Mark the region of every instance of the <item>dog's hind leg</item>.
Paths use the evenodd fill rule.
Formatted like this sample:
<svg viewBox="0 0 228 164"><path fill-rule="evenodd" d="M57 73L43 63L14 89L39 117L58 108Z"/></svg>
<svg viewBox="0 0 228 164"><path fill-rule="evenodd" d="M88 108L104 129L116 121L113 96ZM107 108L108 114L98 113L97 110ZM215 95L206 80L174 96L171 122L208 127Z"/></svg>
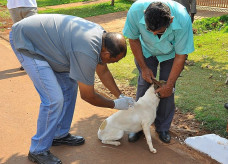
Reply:
<svg viewBox="0 0 228 164"><path fill-rule="evenodd" d="M119 141L116 141L122 138L124 134L124 131L119 129L109 127L109 130L108 128L104 129L106 130L102 132L104 132L102 135L101 140L103 144L108 144L118 146L121 144Z"/></svg>
<svg viewBox="0 0 228 164"><path fill-rule="evenodd" d="M109 140L102 140L103 145L104 144L108 144L118 146L121 144L119 141Z"/></svg>
<svg viewBox="0 0 228 164"><path fill-rule="evenodd" d="M143 124L142 126L144 134L146 138L147 143L151 152L154 153L158 152L155 150L157 149L154 149L152 142L151 134L150 129L150 125L146 124Z"/></svg>

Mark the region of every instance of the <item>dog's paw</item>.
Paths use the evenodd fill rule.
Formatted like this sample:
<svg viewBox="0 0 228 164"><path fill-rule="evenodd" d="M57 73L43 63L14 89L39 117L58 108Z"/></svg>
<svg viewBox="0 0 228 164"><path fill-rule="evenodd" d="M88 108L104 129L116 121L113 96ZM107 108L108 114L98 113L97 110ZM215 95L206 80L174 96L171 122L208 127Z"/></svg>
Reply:
<svg viewBox="0 0 228 164"><path fill-rule="evenodd" d="M116 146L122 145L121 144L121 143L117 141L113 144Z"/></svg>
<svg viewBox="0 0 228 164"><path fill-rule="evenodd" d="M156 148L155 150L154 148L150 150L152 153L157 153Z"/></svg>
<svg viewBox="0 0 228 164"><path fill-rule="evenodd" d="M104 144L108 144L116 146L119 146L121 143L118 141L106 140L102 140L103 145Z"/></svg>

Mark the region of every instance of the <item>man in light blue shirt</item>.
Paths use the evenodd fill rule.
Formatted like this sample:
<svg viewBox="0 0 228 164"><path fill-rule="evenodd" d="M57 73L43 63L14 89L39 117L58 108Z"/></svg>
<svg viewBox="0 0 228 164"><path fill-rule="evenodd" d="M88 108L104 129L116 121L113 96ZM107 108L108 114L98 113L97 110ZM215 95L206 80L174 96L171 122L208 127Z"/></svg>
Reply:
<svg viewBox="0 0 228 164"><path fill-rule="evenodd" d="M184 67L186 55L194 51L193 35L191 19L185 8L181 5L173 1L165 0L137 0L131 7L128 13L124 28L123 33L129 40L130 45L135 58L136 65L139 71L139 75L138 82L136 100L143 96L145 92L151 84L152 82L151 78L155 78L157 74L157 68L160 64L160 72L159 79L167 81L166 85L156 90L161 99L157 112L157 116L155 122L155 126L161 140L166 143L169 143L171 138L169 133L169 129L174 115L175 106L174 101L174 89L176 81ZM142 132L137 133L129 133L129 141L134 142L138 140Z"/></svg>

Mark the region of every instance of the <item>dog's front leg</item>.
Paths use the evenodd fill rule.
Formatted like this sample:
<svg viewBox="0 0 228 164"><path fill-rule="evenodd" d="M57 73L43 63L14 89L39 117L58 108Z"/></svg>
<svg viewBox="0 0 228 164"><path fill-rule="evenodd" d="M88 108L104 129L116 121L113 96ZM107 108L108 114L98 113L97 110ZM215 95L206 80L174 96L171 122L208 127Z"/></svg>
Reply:
<svg viewBox="0 0 228 164"><path fill-rule="evenodd" d="M152 142L151 134L150 129L150 125L146 124L143 124L142 126L145 137L146 137L147 143L151 152L154 153L158 152L155 150L157 149L154 149Z"/></svg>

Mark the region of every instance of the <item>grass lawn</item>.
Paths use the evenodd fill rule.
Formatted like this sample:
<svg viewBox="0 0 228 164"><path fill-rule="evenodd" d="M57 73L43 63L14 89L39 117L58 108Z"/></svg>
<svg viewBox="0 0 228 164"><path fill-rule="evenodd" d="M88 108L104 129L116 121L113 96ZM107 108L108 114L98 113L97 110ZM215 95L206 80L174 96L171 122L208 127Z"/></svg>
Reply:
<svg viewBox="0 0 228 164"><path fill-rule="evenodd" d="M38 10L38 13L41 14L47 13L52 14L50 13L61 14L72 15L84 18L87 17L100 15L117 12L124 11L128 10L133 2L134 1L122 0L115 0L115 5L113 6L110 5L110 2L106 2L97 4L85 5L81 6L64 8L56 9L52 9L48 8L42 11ZM62 0L61 3L60 2L60 0L56 1L48 0L41 0L37 1L39 7L44 7L50 5L58 5L55 3L62 4L63 4L67 2L69 3L73 1L75 2L78 1L84 1L82 0ZM3 9L0 5L0 9L4 11L2 12L0 12L0 17L6 18L10 18L10 16L8 10L3 10ZM2 4L6 5L6 0L3 0L3 2L0 1L0 4Z"/></svg>
<svg viewBox="0 0 228 164"><path fill-rule="evenodd" d="M128 10L130 7L132 3L132 1L120 0L116 0L115 3L114 7L110 5L110 2L106 2L97 4L85 5L76 7L57 9L48 9L41 11L37 11L40 13L56 13L61 14L72 15L80 17L88 17L93 16L106 14L115 12L124 11Z"/></svg>
<svg viewBox="0 0 228 164"><path fill-rule="evenodd" d="M225 33L217 31L214 31L209 33L198 36L194 36L195 44L195 52L189 55L189 60L195 60L195 66L189 66L183 71L182 76L184 76L178 79L177 86L176 103L178 107L185 111L190 111L195 113L197 119L201 121L203 126L215 133L225 136L228 114L227 110L224 107L224 103L228 103L228 85L225 84L226 76L228 72L228 33Z"/></svg>
<svg viewBox="0 0 228 164"><path fill-rule="evenodd" d="M41 7L50 6L64 4L79 2L86 1L92 1L90 0L36 0L37 2L38 7ZM7 4L7 0L0 0L0 4L2 5L6 5Z"/></svg>
<svg viewBox="0 0 228 164"><path fill-rule="evenodd" d="M64 4L73 3L87 1L92 1L90 0L37 0L38 7L41 7L50 6Z"/></svg>

